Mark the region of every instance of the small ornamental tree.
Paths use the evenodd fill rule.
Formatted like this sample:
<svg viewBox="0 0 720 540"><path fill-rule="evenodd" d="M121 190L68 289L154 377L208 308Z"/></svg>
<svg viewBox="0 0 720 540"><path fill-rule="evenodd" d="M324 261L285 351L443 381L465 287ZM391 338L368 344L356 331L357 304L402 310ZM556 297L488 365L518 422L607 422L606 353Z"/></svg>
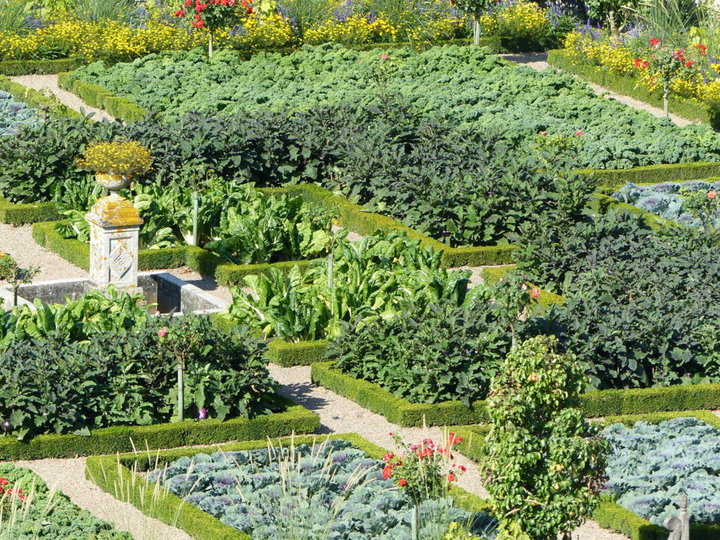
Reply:
<svg viewBox="0 0 720 540"><path fill-rule="evenodd" d="M526 341L511 351L493 382L488 400L488 410L491 426L486 442L482 471L492 501L492 511L499 521L499 539L547 540L572 531L596 508L604 476L607 443L598 436L598 430L585 420L579 408L579 393L584 389L586 381L582 368L571 354L562 355L554 353L557 342L555 337L539 336Z"/></svg>
<svg viewBox="0 0 720 540"><path fill-rule="evenodd" d="M14 258L7 254L0 252L0 280L6 280L10 285L13 292L13 307L18 306L18 292L21 285L30 283L40 270L39 267L34 266L27 268L21 268ZM0 299L0 304L3 302Z"/></svg>
<svg viewBox="0 0 720 540"><path fill-rule="evenodd" d="M467 15L473 17L474 23L474 44L479 46L480 30L480 26L479 21L482 14L487 11L499 1L497 0L450 0L451 5L455 6Z"/></svg>
<svg viewBox="0 0 720 540"><path fill-rule="evenodd" d="M245 16L251 15L254 11L253 0L186 0L181 8L175 11L174 15L179 18L189 20L193 28L197 30L206 28L208 32L208 55L212 58L214 35L220 29L234 26L240 23Z"/></svg>
<svg viewBox="0 0 720 540"><path fill-rule="evenodd" d="M684 77L692 77L695 73L694 66L695 60L687 57L686 49L677 49L664 45L658 38L652 38L650 42L650 49L646 58L636 58L634 66L646 72L642 78L652 86L661 85L663 92L663 103L665 115L669 118L669 99L670 89L673 82ZM707 47L701 46L697 48L701 55Z"/></svg>

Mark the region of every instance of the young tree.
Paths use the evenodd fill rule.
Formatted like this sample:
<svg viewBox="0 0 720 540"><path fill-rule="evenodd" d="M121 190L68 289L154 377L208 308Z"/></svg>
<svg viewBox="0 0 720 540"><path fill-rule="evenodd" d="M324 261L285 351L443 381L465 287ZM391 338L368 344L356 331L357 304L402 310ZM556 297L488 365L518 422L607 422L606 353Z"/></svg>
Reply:
<svg viewBox="0 0 720 540"><path fill-rule="evenodd" d="M544 540L567 534L583 522L599 503L599 491L604 479L606 442L598 436L598 430L585 420L579 408L579 393L584 389L586 382L583 370L572 355L555 353L557 342L555 337L539 336L526 341L511 351L492 383L488 404L491 429L487 438L482 468L492 500L493 512L499 520L499 539L530 540Z"/></svg>
<svg viewBox="0 0 720 540"><path fill-rule="evenodd" d="M479 21L482 14L496 4L498 0L451 0L451 4L455 6L464 13L473 17L474 23L474 44L479 46L480 32L480 26Z"/></svg>

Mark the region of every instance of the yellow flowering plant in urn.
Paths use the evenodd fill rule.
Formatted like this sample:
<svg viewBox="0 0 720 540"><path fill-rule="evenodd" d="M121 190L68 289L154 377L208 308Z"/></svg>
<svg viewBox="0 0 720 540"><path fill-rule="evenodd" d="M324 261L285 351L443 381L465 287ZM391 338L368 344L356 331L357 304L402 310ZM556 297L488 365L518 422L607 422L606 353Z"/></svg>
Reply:
<svg viewBox="0 0 720 540"><path fill-rule="evenodd" d="M116 141L112 142L92 143L86 149L82 158L77 161L78 167L96 173L96 181L102 186L114 193L128 186L133 177L147 173L151 168L153 161L150 151L140 143L132 141Z"/></svg>

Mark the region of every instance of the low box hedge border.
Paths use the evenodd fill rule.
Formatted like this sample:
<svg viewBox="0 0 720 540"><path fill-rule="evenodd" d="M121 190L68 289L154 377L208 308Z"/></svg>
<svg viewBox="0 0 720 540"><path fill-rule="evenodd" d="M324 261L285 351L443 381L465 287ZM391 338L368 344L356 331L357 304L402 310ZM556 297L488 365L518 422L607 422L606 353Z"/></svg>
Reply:
<svg viewBox="0 0 720 540"><path fill-rule="evenodd" d="M641 86L636 78L631 76L625 76L611 72L602 66L575 62L567 50L557 49L548 51L548 63L557 68L577 75L594 83L621 94L627 95L656 107L663 108L663 99L660 91L653 91ZM710 124L715 129L720 129L720 103L712 103L672 96L669 102L670 112L687 119Z"/></svg>
<svg viewBox="0 0 720 540"><path fill-rule="evenodd" d="M324 436L308 436L244 442L208 448L177 449L145 454L124 454L116 456L93 456L86 460L85 477L104 491L133 505L146 515L183 530L198 540L250 540L250 536L223 523L218 519L183 500L165 489L147 489L145 479L135 474L164 466L175 460L186 456L191 457L209 450L229 452L267 448L269 442L275 446L293 444L314 444L328 439L335 440L339 439L347 441L373 459L381 460L388 450L372 443L355 433ZM458 506L472 512L487 512L490 506L482 499L460 488L453 487L450 492Z"/></svg>
<svg viewBox="0 0 720 540"><path fill-rule="evenodd" d="M69 91L77 95L89 106L104 110L109 114L116 119L128 122L133 122L143 119L147 112L132 101L132 100L115 96L110 92L104 88L72 77L72 72L58 73L58 83L60 87Z"/></svg>
<svg viewBox="0 0 720 540"><path fill-rule="evenodd" d="M325 340L306 341L298 342L289 342L279 339L275 339L267 343L267 350L266 357L272 362L283 367L290 367L302 365L310 365L324 360L330 342Z"/></svg>
<svg viewBox="0 0 720 540"><path fill-rule="evenodd" d="M600 505L593 514L593 518L601 527L622 533L633 540L667 540L669 531L650 522L618 504L608 497L603 497ZM720 430L720 418L707 410L689 410L682 412L658 412L647 414L638 414L614 416L608 416L598 421L604 426L620 422L630 426L640 421L659 423L673 418L694 417L709 424L715 428ZM465 439L455 447L458 452L475 462L481 461L484 439L489 430L489 425L471 425L454 428L454 432ZM691 523L691 535L692 539L713 540L720 540L720 524L709 524Z"/></svg>
<svg viewBox="0 0 720 540"><path fill-rule="evenodd" d="M11 94L16 100L26 104L28 107L45 111L50 115L55 116L68 116L77 118L81 118L84 116L58 101L55 97L46 95L38 91L14 82L4 75L0 75L0 89Z"/></svg>
<svg viewBox="0 0 720 540"><path fill-rule="evenodd" d="M457 400L432 404L415 404L396 396L378 384L355 378L333 367L333 362L318 362L311 365L311 381L343 396L376 413L383 415L388 421L403 426L416 426L459 425L480 423L485 420L485 401L476 401L469 408ZM706 409L720 409L720 384L699 384L654 388L592 391L581 395L581 405L586 417L603 417L615 415L645 414Z"/></svg>
<svg viewBox="0 0 720 540"><path fill-rule="evenodd" d="M30 223L58 220L61 217L54 203L50 202L23 204L12 203L0 197L0 222L17 226Z"/></svg>
<svg viewBox="0 0 720 540"><path fill-rule="evenodd" d="M0 61L0 74L8 76L13 76L35 74L53 74L70 71L79 68L85 63L80 60L73 58L68 58L64 59L34 60L8 60Z"/></svg>
<svg viewBox="0 0 720 540"><path fill-rule="evenodd" d="M262 438L289 435L293 433L311 433L320 427L320 416L288 400L277 397L286 408L284 412L263 415L250 419L240 418L222 421L214 420L176 422L144 426L116 426L94 430L90 436L46 434L37 436L26 442L7 437L0 439L0 460L62 458L133 451L138 448L151 450L241 440L254 440Z"/></svg>

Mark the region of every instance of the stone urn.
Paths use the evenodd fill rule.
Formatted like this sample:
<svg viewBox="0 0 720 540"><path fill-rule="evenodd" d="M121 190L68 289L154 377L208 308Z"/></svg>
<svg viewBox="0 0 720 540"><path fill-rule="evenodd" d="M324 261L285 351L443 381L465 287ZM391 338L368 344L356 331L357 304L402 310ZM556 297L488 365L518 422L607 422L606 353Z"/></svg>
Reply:
<svg viewBox="0 0 720 540"><path fill-rule="evenodd" d="M110 191L111 196L118 196L119 191L129 186L132 179L128 176L111 173L96 172L95 177L97 183Z"/></svg>

